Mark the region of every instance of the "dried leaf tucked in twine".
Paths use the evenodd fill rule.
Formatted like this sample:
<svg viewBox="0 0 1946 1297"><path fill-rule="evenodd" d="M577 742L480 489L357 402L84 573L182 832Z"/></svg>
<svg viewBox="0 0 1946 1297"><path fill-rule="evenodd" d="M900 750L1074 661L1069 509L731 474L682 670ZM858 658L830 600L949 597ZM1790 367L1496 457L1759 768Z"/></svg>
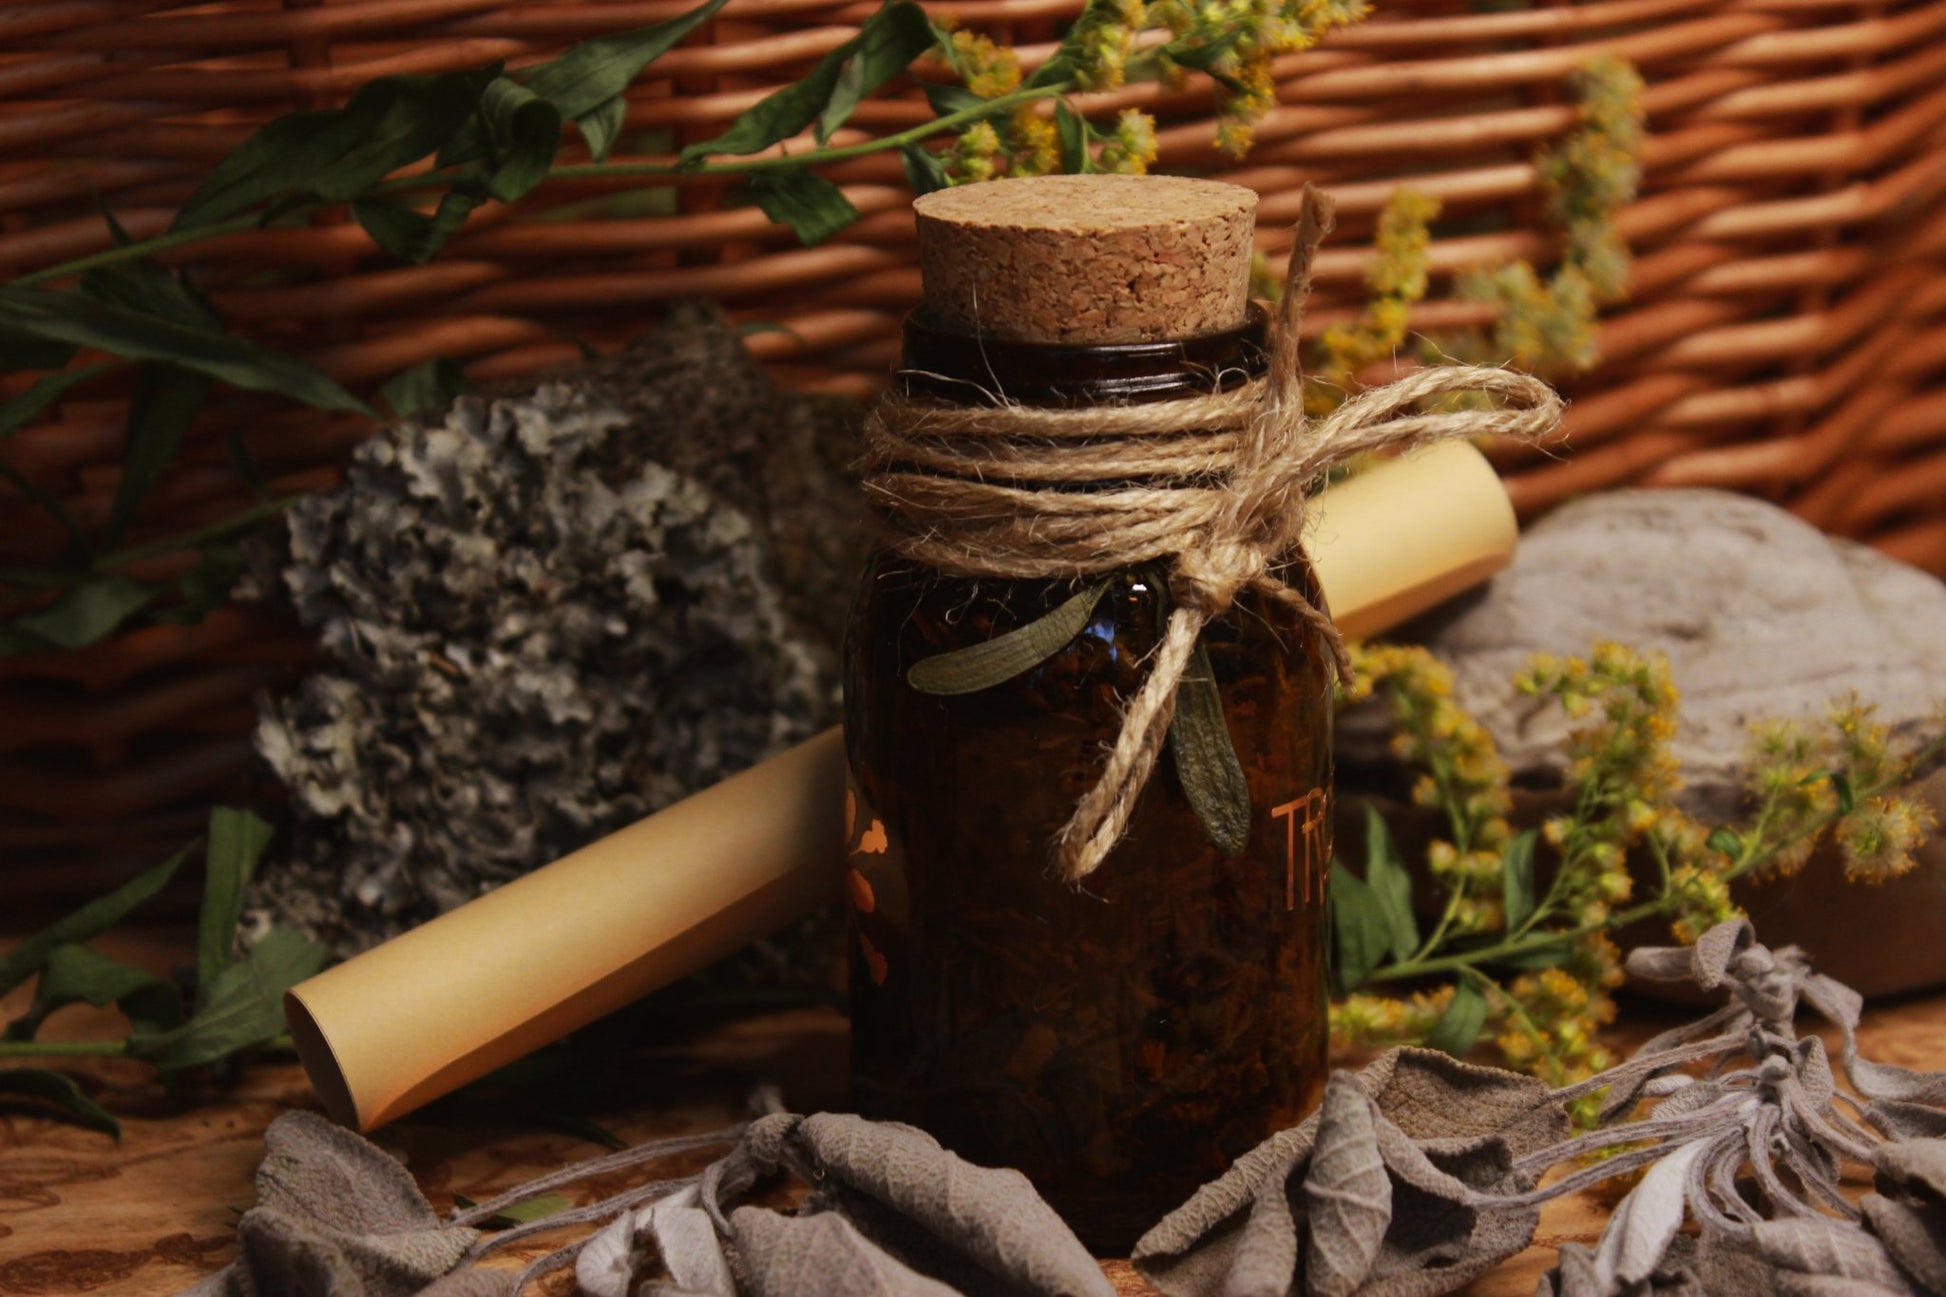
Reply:
<svg viewBox="0 0 1946 1297"><path fill-rule="evenodd" d="M1688 1297L1727 1292L1784 1297L1946 1297L1946 1078L1858 1058L1859 996L1812 969L1795 947L1770 952L1739 919L1710 929L1693 948L1640 949L1628 961L1635 976L1729 991L1725 1006L1651 1040L1623 1064L1564 1089L1427 1050L1392 1050L1358 1072L1333 1075L1318 1114L1247 1153L1137 1242L1134 1263L1167 1297L1429 1297L1455 1291L1532 1243L1543 1202L1628 1173L1643 1172L1594 1247L1565 1244L1536 1297ZM507 1297L568 1264L588 1297L1112 1297L1113 1289L1088 1253L1019 1172L968 1165L916 1128L830 1113L805 1117L771 1111L742 1127L654 1142L565 1169L438 1221L402 1168L373 1146L306 1113L273 1124L256 1206L242 1218L238 1264L192 1290L200 1297L278 1293L307 1297ZM721 1143L732 1149L697 1176L648 1181L590 1206L566 1209L483 1238L473 1227L565 1186ZM465 1267L468 1261L539 1233L577 1224L601 1227L512 1275ZM1835 1024L1851 1094L1841 1093L1820 1039L1796 1035L1792 1018L1801 1003ZM788 1172L814 1190L795 1213L743 1205L751 1190ZM1599 1095L1600 1128L1570 1136L1569 1103ZM1871 1169L1877 1191L1854 1206L1838 1187L1847 1168Z"/></svg>

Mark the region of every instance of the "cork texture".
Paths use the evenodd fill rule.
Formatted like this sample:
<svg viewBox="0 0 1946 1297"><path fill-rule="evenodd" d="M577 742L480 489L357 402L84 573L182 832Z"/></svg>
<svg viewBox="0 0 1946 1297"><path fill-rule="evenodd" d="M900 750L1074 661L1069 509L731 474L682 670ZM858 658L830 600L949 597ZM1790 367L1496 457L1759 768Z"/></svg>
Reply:
<svg viewBox="0 0 1946 1297"><path fill-rule="evenodd" d="M1132 342L1195 336L1236 327L1245 320L1257 194L1247 188L1220 182L1166 176L1056 175L991 182L938 191L915 200L925 310L938 326L1015 341L1075 344Z"/></svg>

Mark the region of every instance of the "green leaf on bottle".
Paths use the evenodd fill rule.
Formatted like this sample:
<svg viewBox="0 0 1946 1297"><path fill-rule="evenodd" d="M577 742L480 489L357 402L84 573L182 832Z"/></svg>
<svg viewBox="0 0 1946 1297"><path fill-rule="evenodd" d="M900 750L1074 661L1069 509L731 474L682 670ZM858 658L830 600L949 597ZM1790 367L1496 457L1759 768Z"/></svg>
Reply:
<svg viewBox="0 0 1946 1297"><path fill-rule="evenodd" d="M860 213L838 187L809 169L795 167L754 173L750 178L751 193L758 206L771 220L791 228L805 246L816 246L858 219Z"/></svg>
<svg viewBox="0 0 1946 1297"><path fill-rule="evenodd" d="M607 159L625 124L627 106L625 97L618 94L586 113L574 119L594 161L602 162Z"/></svg>
<svg viewBox="0 0 1946 1297"><path fill-rule="evenodd" d="M946 696L970 694L1003 683L1042 663L1072 642L1087 624L1108 587L1106 581L1083 589L1050 612L1032 622L981 643L931 656L915 664L907 673L907 685L921 693Z"/></svg>
<svg viewBox="0 0 1946 1297"><path fill-rule="evenodd" d="M502 75L488 84L479 101L479 117L486 125L489 165L483 182L488 193L504 202L513 202L532 190L548 173L562 137L563 114L556 105L527 86Z"/></svg>
<svg viewBox="0 0 1946 1297"><path fill-rule="evenodd" d="M827 133L845 120L860 99L876 91L934 45L934 32L922 8L908 0L893 0L864 23L858 35L829 52L804 79L776 91L739 116L722 135L683 148L680 157L684 164L696 165L709 155L749 155L796 136L815 122ZM847 65L855 63L855 70L847 73Z"/></svg>
<svg viewBox="0 0 1946 1297"><path fill-rule="evenodd" d="M1718 826L1711 831L1705 841L1706 847L1734 860L1740 859L1745 845L1740 835L1726 826Z"/></svg>
<svg viewBox="0 0 1946 1297"><path fill-rule="evenodd" d="M1235 752L1217 683L1207 651L1199 641L1194 647L1177 690L1175 710L1167 738L1179 782L1209 840L1228 857L1241 854L1249 844L1251 805L1247 781Z"/></svg>
<svg viewBox="0 0 1946 1297"><path fill-rule="evenodd" d="M1093 154L1089 147L1090 129L1085 119L1071 108L1064 99L1055 104L1055 120L1060 144L1063 171L1073 174L1086 174L1095 170Z"/></svg>

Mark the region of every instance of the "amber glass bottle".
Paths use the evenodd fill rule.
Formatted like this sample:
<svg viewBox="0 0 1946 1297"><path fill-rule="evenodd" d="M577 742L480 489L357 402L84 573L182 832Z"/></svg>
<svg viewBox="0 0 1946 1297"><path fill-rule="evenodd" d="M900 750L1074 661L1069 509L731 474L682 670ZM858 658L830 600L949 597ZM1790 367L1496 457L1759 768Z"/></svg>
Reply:
<svg viewBox="0 0 1946 1297"><path fill-rule="evenodd" d="M1281 605L1248 592L1202 633L1253 808L1248 846L1232 857L1210 843L1168 760L1159 762L1113 855L1078 887L1057 879L1049 845L1096 777L1167 616L1166 572L1146 566L1101 575L1111 583L1081 633L1040 664L994 687L952 697L917 692L905 677L918 660L987 640L1045 615L1075 594L1070 581L976 579L940 573L883 551L870 558L850 625L844 713L850 783L854 1103L867 1115L916 1123L973 1162L1020 1167L1093 1249L1120 1255L1165 1212L1271 1132L1297 1121L1322 1083L1327 1030L1323 891L1329 852L1331 672L1317 634ZM1253 312L1232 327L1190 338L1092 344L978 338L924 313L908 324L899 382L945 400L996 389L1025 404L1175 398L1262 373L1262 314ZM1299 558L1283 577L1304 589L1310 579Z"/></svg>

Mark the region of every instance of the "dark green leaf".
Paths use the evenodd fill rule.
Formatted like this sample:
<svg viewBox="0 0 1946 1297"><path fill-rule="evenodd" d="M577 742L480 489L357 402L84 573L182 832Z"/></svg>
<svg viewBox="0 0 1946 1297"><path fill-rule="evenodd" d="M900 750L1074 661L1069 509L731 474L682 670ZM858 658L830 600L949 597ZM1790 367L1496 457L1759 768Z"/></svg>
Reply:
<svg viewBox="0 0 1946 1297"><path fill-rule="evenodd" d="M1455 993L1446 1011L1427 1037L1425 1043L1428 1048L1436 1049L1461 1058L1473 1048L1485 1026L1488 1005L1485 996L1473 978L1462 976L1455 986Z"/></svg>
<svg viewBox="0 0 1946 1297"><path fill-rule="evenodd" d="M1070 26L1056 52L1022 83L1024 88L1050 87L1070 81L1085 57L1086 48L1102 27L1120 23L1122 15L1117 0L1088 0L1082 12Z"/></svg>
<svg viewBox="0 0 1946 1297"><path fill-rule="evenodd" d="M1841 771L1832 771L1829 777L1837 798L1838 810L1841 815L1850 815L1853 811L1856 803L1854 787L1848 775Z"/></svg>
<svg viewBox="0 0 1946 1297"><path fill-rule="evenodd" d="M916 194L921 195L946 188L950 183L945 167L938 154L918 144L909 144L901 147L901 158L908 184Z"/></svg>
<svg viewBox="0 0 1946 1297"><path fill-rule="evenodd" d="M0 440L4 440L40 414L73 387L117 366L112 363L101 363L61 371L43 376L18 396L0 406Z"/></svg>
<svg viewBox="0 0 1946 1297"><path fill-rule="evenodd" d="M837 186L808 169L795 167L754 173L750 178L750 188L757 204L772 221L789 226L806 246L815 246L855 221L861 214Z"/></svg>
<svg viewBox="0 0 1946 1297"><path fill-rule="evenodd" d="M45 608L0 621L0 657L23 655L50 650L78 648L95 642L112 632L160 595L163 589L118 573L103 573L86 577Z"/></svg>
<svg viewBox="0 0 1946 1297"><path fill-rule="evenodd" d="M0 994L6 993L43 969L52 952L61 946L81 943L102 934L166 885L192 849L186 846L165 862L146 871L114 891L88 903L39 932L25 939L0 959Z"/></svg>
<svg viewBox="0 0 1946 1297"><path fill-rule="evenodd" d="M1095 170L1093 154L1089 147L1090 130L1084 118L1070 108L1065 100L1057 101L1055 109L1056 124L1061 146L1062 167L1064 171L1073 174L1085 174Z"/></svg>
<svg viewBox="0 0 1946 1297"><path fill-rule="evenodd" d="M241 960L228 966L206 987L198 988L204 1003L192 1019L170 1032L134 1032L127 1043L129 1055L150 1061L165 1072L211 1063L280 1035L284 1029L282 994L323 967L327 952L290 929L272 928Z"/></svg>
<svg viewBox="0 0 1946 1297"><path fill-rule="evenodd" d="M1741 858L1744 845L1740 836L1733 830L1727 827L1719 826L1711 831L1705 842L1706 847L1733 859Z"/></svg>
<svg viewBox="0 0 1946 1297"><path fill-rule="evenodd" d="M749 155L799 134L814 122L822 120L838 97L839 83L847 62L856 59L860 66L847 91L854 108L858 99L875 91L933 46L933 31L922 9L908 0L893 0L866 21L857 36L833 50L803 79L773 93L738 117L723 135L685 148L680 155L683 163L696 164L709 155Z"/></svg>
<svg viewBox="0 0 1946 1297"><path fill-rule="evenodd" d="M142 367L128 410L121 477L100 544L104 550L113 550L122 539L141 501L171 464L188 430L203 405L211 385L207 376L165 364L149 364Z"/></svg>
<svg viewBox="0 0 1946 1297"><path fill-rule="evenodd" d="M907 684L918 692L936 695L956 695L976 692L1004 682L1042 663L1072 641L1085 628L1108 585L1099 583L1080 591L1048 614L1014 630L978 644L929 657L914 665L907 673Z"/></svg>
<svg viewBox="0 0 1946 1297"><path fill-rule="evenodd" d="M404 419L420 411L444 409L460 396L472 390L472 385L459 364L449 358L441 357L422 362L389 380L379 392L396 419Z"/></svg>
<svg viewBox="0 0 1946 1297"><path fill-rule="evenodd" d="M76 353L75 346L48 341L9 330L0 330L0 373L10 373L22 370L58 370L66 366Z"/></svg>
<svg viewBox="0 0 1946 1297"><path fill-rule="evenodd" d="M1502 883L1504 922L1508 932L1516 931L1533 914L1536 904L1534 872L1538 831L1530 829L1514 837L1505 850L1502 866Z"/></svg>
<svg viewBox="0 0 1946 1297"><path fill-rule="evenodd" d="M592 113L620 95L646 66L719 11L727 0L710 1L664 23L598 37L571 47L554 61L521 72L518 77L528 90L554 104L563 118L578 119Z"/></svg>
<svg viewBox="0 0 1946 1297"><path fill-rule="evenodd" d="M599 162L605 161L625 124L627 103L624 96L616 95L595 108L574 119L594 161Z"/></svg>
<svg viewBox="0 0 1946 1297"><path fill-rule="evenodd" d="M924 82L921 88L929 104L937 116L944 117L979 108L992 102L961 86L943 83ZM1008 111L1004 107L998 107L993 110L997 116Z"/></svg>
<svg viewBox="0 0 1946 1297"><path fill-rule="evenodd" d="M274 831L268 823L246 810L219 807L212 810L208 827L205 881L197 934L197 965L199 1004L207 999L206 991L235 959L237 929L241 916L246 885Z"/></svg>
<svg viewBox="0 0 1946 1297"><path fill-rule="evenodd" d="M1389 949L1395 960L1409 959L1418 948L1420 937L1412 902L1412 880L1393 844L1386 823L1375 807L1366 803L1366 880L1380 906L1390 933Z"/></svg>
<svg viewBox="0 0 1946 1297"><path fill-rule="evenodd" d="M206 296L150 259L87 271L79 280L79 290L98 300L142 314L154 316L199 332L220 333L222 320Z"/></svg>
<svg viewBox="0 0 1946 1297"><path fill-rule="evenodd" d="M831 96L815 123L814 138L820 146L827 143L831 135L849 119L866 92L864 84L866 65L861 58L854 56L843 64L833 86Z"/></svg>
<svg viewBox="0 0 1946 1297"><path fill-rule="evenodd" d="M226 436L226 451L232 467L260 499L268 500L273 494L272 487L262 467L250 450L247 435L248 429L241 422L231 427Z"/></svg>
<svg viewBox="0 0 1946 1297"><path fill-rule="evenodd" d="M18 1097L49 1105L79 1125L120 1138L120 1125L107 1111L81 1091L72 1079L60 1073L34 1068L0 1068L0 1098Z"/></svg>
<svg viewBox="0 0 1946 1297"><path fill-rule="evenodd" d="M1383 960L1391 944L1392 934L1377 897L1365 882L1347 869L1333 868L1327 888L1327 898L1338 982L1341 991L1350 992L1360 988Z"/></svg>
<svg viewBox="0 0 1946 1297"><path fill-rule="evenodd" d="M382 77L359 88L341 111L295 113L267 124L219 164L179 212L172 228L182 230L221 222L274 198L297 195L338 203L363 195L389 174L438 150L468 125L485 88L498 74L498 66L429 76Z"/></svg>
<svg viewBox="0 0 1946 1297"><path fill-rule="evenodd" d="M82 945L62 945L49 953L36 985L34 999L28 1012L8 1026L6 1036L14 1040L31 1039L48 1016L64 1006L80 1002L99 1007L117 1003L138 1029L165 1030L183 1021L182 998L176 987L134 967L99 954Z"/></svg>
<svg viewBox="0 0 1946 1297"><path fill-rule="evenodd" d="M422 265L441 249L483 199L476 194L456 189L443 195L430 216L390 199L362 198L351 203L352 216L383 250L402 261Z"/></svg>
<svg viewBox="0 0 1946 1297"><path fill-rule="evenodd" d="M500 1211L482 1224L489 1229L502 1229L543 1219L556 1214L572 1205L566 1197L558 1194L543 1194L514 1204Z"/></svg>
<svg viewBox="0 0 1946 1297"><path fill-rule="evenodd" d="M1229 857L1241 854L1248 845L1251 819L1250 797L1246 778L1234 749L1214 671L1205 648L1199 640L1193 650L1177 691L1175 713L1169 729L1168 741L1178 779L1210 842Z"/></svg>
<svg viewBox="0 0 1946 1297"><path fill-rule="evenodd" d="M1170 44L1161 51L1163 55L1178 65L1203 72L1233 93L1245 93L1245 87L1235 76L1218 68L1217 64L1230 52L1242 35L1240 27L1217 38L1199 45Z"/></svg>
<svg viewBox="0 0 1946 1297"><path fill-rule="evenodd" d="M561 111L552 102L505 76L490 82L479 101L479 112L486 125L490 166L484 181L487 191L496 199L511 203L529 192L546 176L560 144L563 124Z"/></svg>
<svg viewBox="0 0 1946 1297"><path fill-rule="evenodd" d="M155 621L187 625L197 624L210 612L228 602L231 593L246 567L242 553L235 545L212 545L204 549L197 563L176 585L181 601L154 612Z"/></svg>
<svg viewBox="0 0 1946 1297"><path fill-rule="evenodd" d="M0 286L0 313L12 330L63 343L93 347L127 359L170 362L241 388L270 391L317 408L370 414L363 404L320 371L306 363L239 338L197 330L78 293L58 293L38 289Z"/></svg>
<svg viewBox="0 0 1946 1297"><path fill-rule="evenodd" d="M87 536L58 496L34 482L5 460L0 460L0 476L59 523L68 534L69 542L61 561L63 568L85 569L92 548ZM0 657L39 651L45 646L38 638L15 629L10 622L0 619ZM50 584L61 584L66 580L65 573Z"/></svg>

